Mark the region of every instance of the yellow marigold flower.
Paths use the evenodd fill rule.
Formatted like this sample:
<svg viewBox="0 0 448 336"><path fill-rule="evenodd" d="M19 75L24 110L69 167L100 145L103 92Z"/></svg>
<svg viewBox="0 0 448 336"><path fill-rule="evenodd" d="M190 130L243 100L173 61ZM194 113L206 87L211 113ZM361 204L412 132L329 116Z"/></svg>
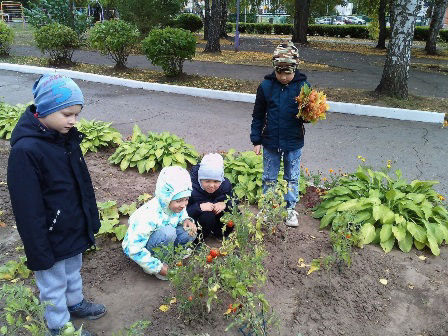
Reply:
<svg viewBox="0 0 448 336"><path fill-rule="evenodd" d="M329 172L332 173L335 171L332 169L330 169Z"/></svg>
<svg viewBox="0 0 448 336"><path fill-rule="evenodd" d="M309 170L307 169L309 168L305 168L305 171L307 174Z"/></svg>
<svg viewBox="0 0 448 336"><path fill-rule="evenodd" d="M443 195L439 194L438 197L439 199L443 201L444 199L445 201L445 197Z"/></svg>
<svg viewBox="0 0 448 336"><path fill-rule="evenodd" d="M323 177L323 181L326 181L327 180L326 177Z"/></svg>
<svg viewBox="0 0 448 336"><path fill-rule="evenodd" d="M357 157L358 159L362 159L362 156L358 155Z"/></svg>
<svg viewBox="0 0 448 336"><path fill-rule="evenodd" d="M387 168L391 168L391 164L387 164Z"/></svg>

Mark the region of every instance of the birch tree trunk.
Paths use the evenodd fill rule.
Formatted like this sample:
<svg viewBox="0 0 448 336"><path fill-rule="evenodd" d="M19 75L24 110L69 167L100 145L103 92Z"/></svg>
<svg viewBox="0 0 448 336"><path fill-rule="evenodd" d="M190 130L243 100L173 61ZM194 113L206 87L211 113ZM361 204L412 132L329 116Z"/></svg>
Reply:
<svg viewBox="0 0 448 336"><path fill-rule="evenodd" d="M308 44L307 37L308 20L309 16L310 6L310 0L295 0L294 21L292 40L295 43Z"/></svg>
<svg viewBox="0 0 448 336"><path fill-rule="evenodd" d="M212 5L209 25L207 43L204 52L209 52L211 53L220 52L220 34L221 18L221 14L222 4L220 3L224 0L213 0Z"/></svg>
<svg viewBox="0 0 448 336"><path fill-rule="evenodd" d="M411 48L414 34L415 22L418 6L418 0L395 0L393 4L393 24L391 27L391 33L388 51L381 81L375 90L378 93L402 99L408 98L408 88L409 68L411 52Z"/></svg>
<svg viewBox="0 0 448 336"><path fill-rule="evenodd" d="M430 27L428 37L426 42L425 51L430 55L437 55L436 44L437 37L441 28L442 28L444 15L448 4L448 0L435 0L433 5L433 9L431 19Z"/></svg>
<svg viewBox="0 0 448 336"><path fill-rule="evenodd" d="M386 14L387 0L380 0L378 10L379 33L378 40L376 47L378 49L386 49L386 44L385 44L387 36L386 23Z"/></svg>

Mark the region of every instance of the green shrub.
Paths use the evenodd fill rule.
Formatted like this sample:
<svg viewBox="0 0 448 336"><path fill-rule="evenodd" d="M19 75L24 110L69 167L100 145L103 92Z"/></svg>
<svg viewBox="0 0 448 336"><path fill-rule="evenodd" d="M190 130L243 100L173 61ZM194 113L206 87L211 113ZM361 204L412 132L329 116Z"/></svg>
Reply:
<svg viewBox="0 0 448 336"><path fill-rule="evenodd" d="M247 24L245 23L239 23L238 28L239 33L245 33L247 32L246 28L247 30Z"/></svg>
<svg viewBox="0 0 448 336"><path fill-rule="evenodd" d="M161 66L166 76L176 76L182 74L183 64L185 60L192 60L195 54L196 46L196 40L195 36L192 32L182 29L168 27L164 29L153 29L148 36L143 40L142 45L143 52L146 56L154 65Z"/></svg>
<svg viewBox="0 0 448 336"><path fill-rule="evenodd" d="M68 27L58 23L52 23L42 27L35 31L34 37L38 48L44 53L48 53L50 57L48 62L51 64L73 64L71 59L74 51L79 45L79 39L75 31Z"/></svg>
<svg viewBox="0 0 448 336"><path fill-rule="evenodd" d="M228 33L232 33L235 29L235 24L227 22L226 25L226 32Z"/></svg>
<svg viewBox="0 0 448 336"><path fill-rule="evenodd" d="M353 38L369 38L369 31L367 27L362 25L309 25L307 33L310 35L324 36L333 37L344 37L349 36Z"/></svg>
<svg viewBox="0 0 448 336"><path fill-rule="evenodd" d="M0 55L8 55L10 50L10 48L14 40L14 31L7 24L2 21L0 21Z"/></svg>
<svg viewBox="0 0 448 336"><path fill-rule="evenodd" d="M27 105L19 104L12 106L6 103L0 102L0 138L11 139L11 134L19 119L26 109Z"/></svg>
<svg viewBox="0 0 448 336"><path fill-rule="evenodd" d="M110 21L99 22L90 30L89 41L90 45L95 49L99 50L103 54L105 54L112 58L115 62L115 68L121 69L126 67L126 63L129 55L139 41L139 33L136 27L122 20L108 20Z"/></svg>
<svg viewBox="0 0 448 336"><path fill-rule="evenodd" d="M428 39L429 31L429 27L426 27L416 26L414 32L414 40L421 41L425 41Z"/></svg>
<svg viewBox="0 0 448 336"><path fill-rule="evenodd" d="M292 34L293 30L293 25L289 24L273 24L273 26L274 34L279 35L288 35Z"/></svg>
<svg viewBox="0 0 448 336"><path fill-rule="evenodd" d="M443 42L447 42L448 44L448 29L444 29L446 30L440 30L439 33L440 37Z"/></svg>
<svg viewBox="0 0 448 336"><path fill-rule="evenodd" d="M186 168L187 164L196 164L199 155L192 145L188 144L182 139L168 132L159 134L150 132L146 135L143 135L139 127L135 125L133 130L133 134L131 140L123 142L109 159L110 163L119 164L123 171L129 167L137 167L140 174L151 171L155 171L166 166L178 165Z"/></svg>
<svg viewBox="0 0 448 336"><path fill-rule="evenodd" d="M184 13L184 14L179 15L174 22L174 27L183 29L188 30L192 32L197 32L203 28L203 23L201 18L197 15L188 13Z"/></svg>
<svg viewBox="0 0 448 336"><path fill-rule="evenodd" d="M268 23L261 23L257 24L254 24L254 27L255 33L260 34L265 34L270 35L272 32L273 25Z"/></svg>
<svg viewBox="0 0 448 336"><path fill-rule="evenodd" d="M107 123L107 122L93 120L89 121L83 118L76 124L77 129L85 135L80 145L83 155L88 151L97 152L99 147L106 147L115 144L119 145L122 141L122 137L120 133L114 128L110 127L112 124L112 122Z"/></svg>
<svg viewBox="0 0 448 336"><path fill-rule="evenodd" d="M351 211L355 213L353 223L360 223L362 239L360 244L379 243L385 252L389 252L396 243L403 252L409 252L413 244L419 251L427 245L435 256L440 254L439 246L443 241L448 242L448 212L442 201L443 197L432 188L438 181L423 181L415 180L409 183L402 177L401 171L395 171L396 178L392 178L383 172L374 171L360 166L355 174L351 174L346 178L340 178L337 186L329 190L323 197L324 201L315 208L314 218L321 218L321 228L325 227L332 223L341 212Z"/></svg>

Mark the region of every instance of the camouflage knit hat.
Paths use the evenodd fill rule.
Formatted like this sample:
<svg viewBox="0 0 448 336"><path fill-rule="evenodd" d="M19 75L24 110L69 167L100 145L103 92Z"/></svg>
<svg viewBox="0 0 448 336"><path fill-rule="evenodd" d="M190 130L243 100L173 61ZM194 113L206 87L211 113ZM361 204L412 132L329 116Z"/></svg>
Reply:
<svg viewBox="0 0 448 336"><path fill-rule="evenodd" d="M274 52L272 59L273 65L275 66L279 63L288 63L294 66L298 65L299 57L299 53L297 48L291 41L287 43L283 43L277 46Z"/></svg>

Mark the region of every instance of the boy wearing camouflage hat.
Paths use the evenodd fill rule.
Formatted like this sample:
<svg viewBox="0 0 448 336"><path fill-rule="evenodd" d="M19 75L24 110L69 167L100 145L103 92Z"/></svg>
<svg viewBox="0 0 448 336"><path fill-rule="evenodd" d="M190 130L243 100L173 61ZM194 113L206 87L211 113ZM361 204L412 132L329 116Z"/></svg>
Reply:
<svg viewBox="0 0 448 336"><path fill-rule="evenodd" d="M298 185L300 174L300 161L305 132L303 119L296 117L298 110L298 104L294 98L300 94L301 88L306 82L307 77L298 70L298 50L291 41L277 46L272 59L275 72L265 76L263 81L258 88L253 112L250 139L254 146L254 151L257 155L261 153L261 147L263 147L263 171L262 180L264 193L276 184L282 157L284 164L284 179L288 184L288 192L285 196L286 205L288 212L286 226L295 227L299 225L295 206L299 198Z"/></svg>

